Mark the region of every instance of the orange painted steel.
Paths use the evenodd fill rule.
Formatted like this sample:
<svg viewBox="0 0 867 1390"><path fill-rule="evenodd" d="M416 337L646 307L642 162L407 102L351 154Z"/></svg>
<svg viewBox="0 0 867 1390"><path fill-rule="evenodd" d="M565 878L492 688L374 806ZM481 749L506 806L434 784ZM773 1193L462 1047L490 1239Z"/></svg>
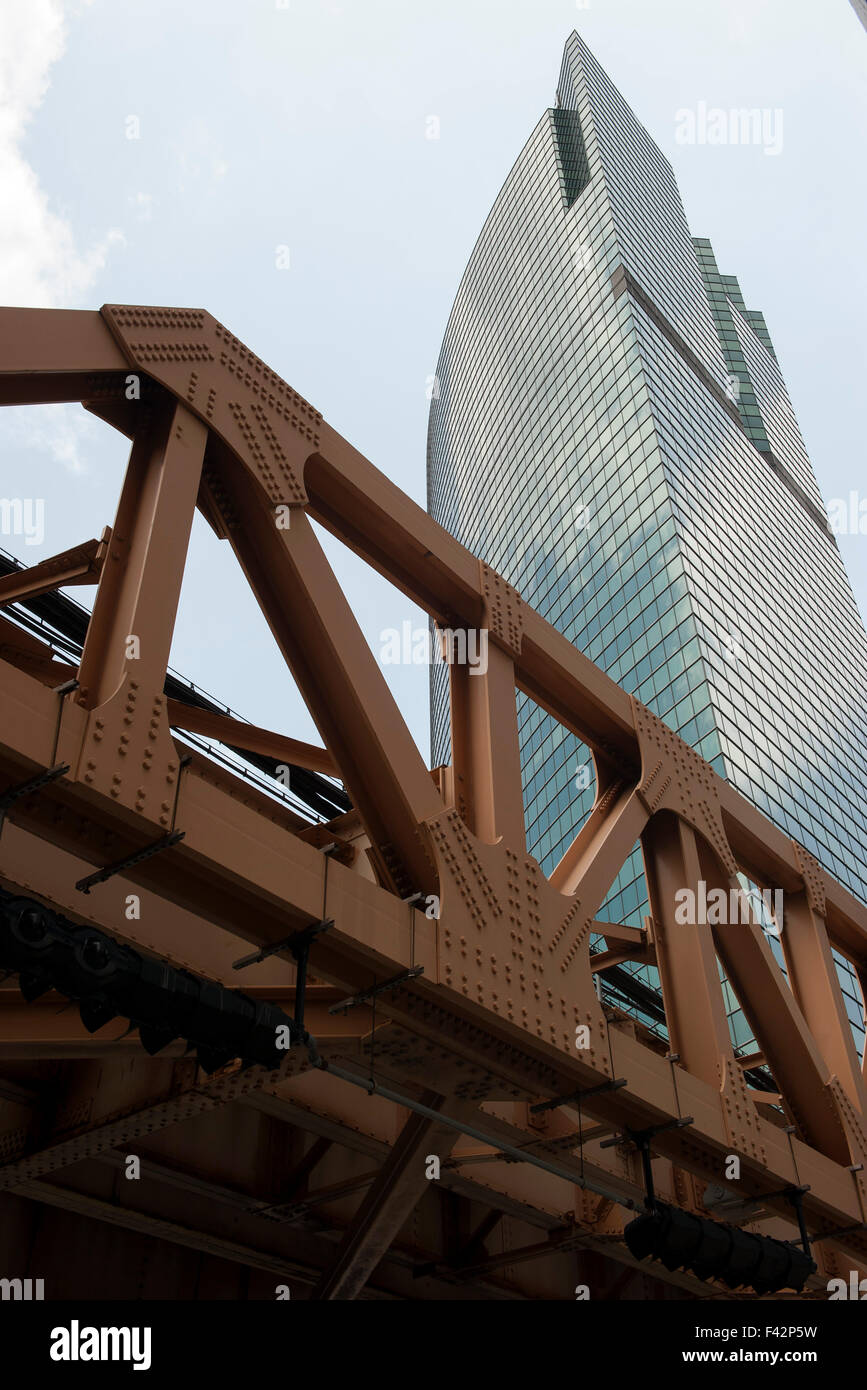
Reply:
<svg viewBox="0 0 867 1390"><path fill-rule="evenodd" d="M334 925L311 949L316 981L353 994L418 965L424 969L382 998L375 1019L362 1007L356 1028L324 1030L327 1057L367 1068L372 1050L392 1084L509 1142L527 1144L633 1201L641 1198L640 1164L631 1145L601 1150L602 1136L694 1117L653 1140L673 1203L700 1212L703 1183L723 1184L727 1154L741 1158L740 1194L754 1198L762 1229L793 1231L785 1187L805 1184L804 1213L811 1235L847 1230L816 1247L821 1274L866 1262L867 1182L867 1098L830 949L836 946L867 979L867 908L720 777L664 723L610 679L354 449L308 403L205 311L108 305L100 312L0 309L0 404L78 401L133 440L129 466L111 532L0 584L0 603L72 582L98 583L79 670L53 662L40 642L0 618L0 777L9 787L62 762L70 771L10 807L0 845L0 880L63 911L219 980L243 941L266 947L327 915ZM195 506L233 549L320 732L322 749L167 700L163 686ZM321 523L446 628L488 633L487 670L450 665L454 765L428 771L309 522ZM595 807L549 878L526 852L514 690L522 690L590 747L598 777ZM407 1120L386 1172L349 1218L335 1267L313 1278L321 1298L357 1296L429 1186L419 1166L425 1153L453 1154L460 1181L470 1184L467 1144L428 1121ZM315 834L279 804L174 740L172 727L220 738L341 778L356 809ZM551 1243L550 1261L577 1247L608 1256L635 1265L620 1240L623 1212L560 1179L498 1163L494 1146L490 1198L549 1225L565 1195L573 1223ZM738 873L785 896L782 938L791 989L756 923L684 926L674 913L680 889L739 888ZM671 1052L640 1025L599 1003L588 949L594 932L609 938L596 972L627 958L658 964ZM300 1093L314 1115L326 1094L330 1127L353 1118L359 1099L298 1056L281 1073L224 1081L228 1097L291 1106ZM99 1055L100 1033L85 1048L80 1028L31 1024L4 993L0 1009L0 1058ZM728 1032L717 961L722 961L776 1084L785 1119L750 1088ZM599 909L636 842L642 846L651 910L645 933L597 921ZM72 1161L62 1143L47 1146L46 1170L24 1141L0 1170L0 1185L39 1200L35 1175ZM185 838L79 900L72 886L87 870L123 859L179 827ZM626 1083L588 1098L583 1117L596 1132L578 1153L573 1103L536 1120L527 1105L619 1079ZM261 989L293 990L293 964L272 957ZM120 907L133 887L162 913L127 922ZM85 1133L76 1152L105 1152L120 1130L94 1121L98 1142ZM219 1082L207 1082L190 1113L218 1104ZM693 1293L698 1281L655 1268L653 1274ZM176 1102L158 1101L165 1123L178 1123ZM479 1246L476 1264L488 1273L492 1255ZM422 909L435 896L439 918Z"/></svg>

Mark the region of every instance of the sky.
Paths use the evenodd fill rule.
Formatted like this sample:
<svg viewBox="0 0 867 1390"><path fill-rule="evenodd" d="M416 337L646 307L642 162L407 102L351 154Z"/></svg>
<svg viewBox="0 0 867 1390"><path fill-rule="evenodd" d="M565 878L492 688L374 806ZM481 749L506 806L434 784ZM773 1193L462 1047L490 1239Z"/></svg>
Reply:
<svg viewBox="0 0 867 1390"><path fill-rule="evenodd" d="M748 307L763 309L825 499L867 497L865 458L865 128L867 124L867 36L848 0L736 0L710 5L688 0L442 0L435 6L415 0L68 0L8 1L0 10L0 304L97 309L103 302L204 307L222 321L405 491L423 505L429 383L460 274L497 192L542 111L553 103L564 41L577 28L674 166L693 235L711 237L721 271L738 275ZM247 718L299 738L319 738L230 551L197 516L172 649L172 665ZM29 565L91 537L112 522L127 452L124 439L75 405L0 411L0 496L45 499L43 543L0 534L0 543ZM384 630L426 621L403 596L328 536L323 542L373 651L380 653ZM682 143L683 111L756 107L774 113L774 152L755 145ZM428 755L427 668L385 665L384 672L424 756ZM838 537L862 613L867 613L867 521L864 533Z"/></svg>

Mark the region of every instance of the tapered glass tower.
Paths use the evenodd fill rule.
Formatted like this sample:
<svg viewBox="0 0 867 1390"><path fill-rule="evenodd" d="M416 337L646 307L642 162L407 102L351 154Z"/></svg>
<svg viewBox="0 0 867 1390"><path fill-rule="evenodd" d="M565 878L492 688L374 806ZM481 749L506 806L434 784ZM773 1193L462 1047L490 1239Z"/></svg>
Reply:
<svg viewBox="0 0 867 1390"><path fill-rule="evenodd" d="M555 107L542 115L497 197L461 280L442 346L429 424L428 487L431 514L507 579L581 650L666 721L728 780L862 899L867 899L867 640L762 314L746 307L736 278L720 273L709 241L691 238L671 166L576 33L566 43ZM581 788L585 749L531 700L518 697L529 849L550 873L590 809L595 787ZM636 852L616 883L602 916L639 926L647 910L640 856ZM445 667L433 668L432 743L435 764L450 756ZM838 961L856 1040L863 1047L863 1007L851 970ZM633 996L653 1023L653 968L635 967ZM729 994L734 1042L749 1047L747 1023Z"/></svg>

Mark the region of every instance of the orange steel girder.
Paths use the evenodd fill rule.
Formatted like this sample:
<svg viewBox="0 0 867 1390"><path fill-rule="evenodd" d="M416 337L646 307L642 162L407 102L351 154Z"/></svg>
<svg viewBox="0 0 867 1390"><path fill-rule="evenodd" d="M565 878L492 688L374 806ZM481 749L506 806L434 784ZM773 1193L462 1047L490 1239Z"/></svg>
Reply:
<svg viewBox="0 0 867 1390"><path fill-rule="evenodd" d="M133 448L116 519L100 558L97 595L75 691L55 695L33 643L2 625L0 768L7 784L62 760L70 773L8 812L12 825L90 863L110 862L179 826L184 842L129 871L129 879L230 935L264 946L321 917L324 895L334 927L313 949L315 976L351 991L420 963L425 973L391 994L384 1012L404 1033L391 1063L399 1076L418 1076L423 1049L436 1046L474 1076L463 1095L444 1082L439 1093L477 1102L565 1094L622 1076L625 1087L594 1097L587 1114L617 1129L664 1122L676 1114L673 1064L628 1030L613 1030L595 994L588 950L599 908L634 843L641 841L651 904L649 947L656 951L676 1068L679 1106L695 1123L657 1137L654 1148L688 1173L719 1183L728 1152L742 1157L745 1193L775 1193L799 1175L813 1234L865 1221L867 1196L867 1100L830 951L833 943L867 977L867 908L727 784L651 712L627 695L338 435L313 408L209 315L199 310L107 306L100 312L0 309L0 404L79 401L132 438ZM163 687L194 506L232 546L319 728L326 749L308 751L309 765L339 771L361 816L377 881L323 856L272 803L244 793L198 758L182 768ZM451 666L454 768L430 776L309 524L321 522L447 629L484 629L491 659L483 677ZM514 687L518 686L590 747L597 770L597 804L549 879L525 850ZM784 982L758 926L686 927L674 920L677 889L737 885L737 872L787 895L783 940L792 988ZM759 1111L731 1049L717 968L721 958L798 1130L790 1137ZM71 552L57 559L57 584L97 577ZM416 891L440 897L438 921L415 914L401 900ZM867 1238L856 1231L836 1244L864 1260ZM589 1029L590 1047L575 1051L576 1027ZM790 1217L785 1201L771 1195L768 1207ZM2 862L2 879L15 885L15 866Z"/></svg>

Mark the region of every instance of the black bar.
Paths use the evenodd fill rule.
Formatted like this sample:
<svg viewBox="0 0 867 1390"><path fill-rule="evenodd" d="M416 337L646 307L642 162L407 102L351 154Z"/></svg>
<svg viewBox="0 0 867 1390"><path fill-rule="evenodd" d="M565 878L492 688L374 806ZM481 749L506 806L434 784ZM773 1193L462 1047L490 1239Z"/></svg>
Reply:
<svg viewBox="0 0 867 1390"><path fill-rule="evenodd" d="M1 828L7 810L16 800L40 789L45 785L55 780L69 772L70 764L57 764L25 782L7 789L0 797L0 826Z"/></svg>
<svg viewBox="0 0 867 1390"><path fill-rule="evenodd" d="M78 890L88 895L91 887L105 881L129 868L178 843L186 834L182 831L174 831L157 841L152 843L141 850L94 873L78 881L74 887Z"/></svg>
<svg viewBox="0 0 867 1390"><path fill-rule="evenodd" d="M676 1129L687 1127L695 1122L692 1116L686 1116L655 1126L651 1126L639 1131L624 1130L621 1135L601 1142L599 1148L608 1148L613 1147L622 1142L624 1138L634 1143L640 1148L642 1143L650 1140L659 1134Z"/></svg>
<svg viewBox="0 0 867 1390"><path fill-rule="evenodd" d="M306 935L310 937L330 928L334 924L333 919L323 919L309 927L295 931L289 936L235 961L232 968L238 970L259 962L273 955L288 950L294 953L299 947L299 940Z"/></svg>
<svg viewBox="0 0 867 1390"><path fill-rule="evenodd" d="M595 1086L585 1089L580 1089L568 1094L530 1106L530 1113L539 1113L554 1109L564 1104L582 1100L587 1097L621 1088L627 1085L627 1078L619 1078L610 1080Z"/></svg>
<svg viewBox="0 0 867 1390"><path fill-rule="evenodd" d="M424 966L415 966L377 985L339 1002L329 1008L328 1013L333 1014L343 1012L380 994L424 973Z"/></svg>

